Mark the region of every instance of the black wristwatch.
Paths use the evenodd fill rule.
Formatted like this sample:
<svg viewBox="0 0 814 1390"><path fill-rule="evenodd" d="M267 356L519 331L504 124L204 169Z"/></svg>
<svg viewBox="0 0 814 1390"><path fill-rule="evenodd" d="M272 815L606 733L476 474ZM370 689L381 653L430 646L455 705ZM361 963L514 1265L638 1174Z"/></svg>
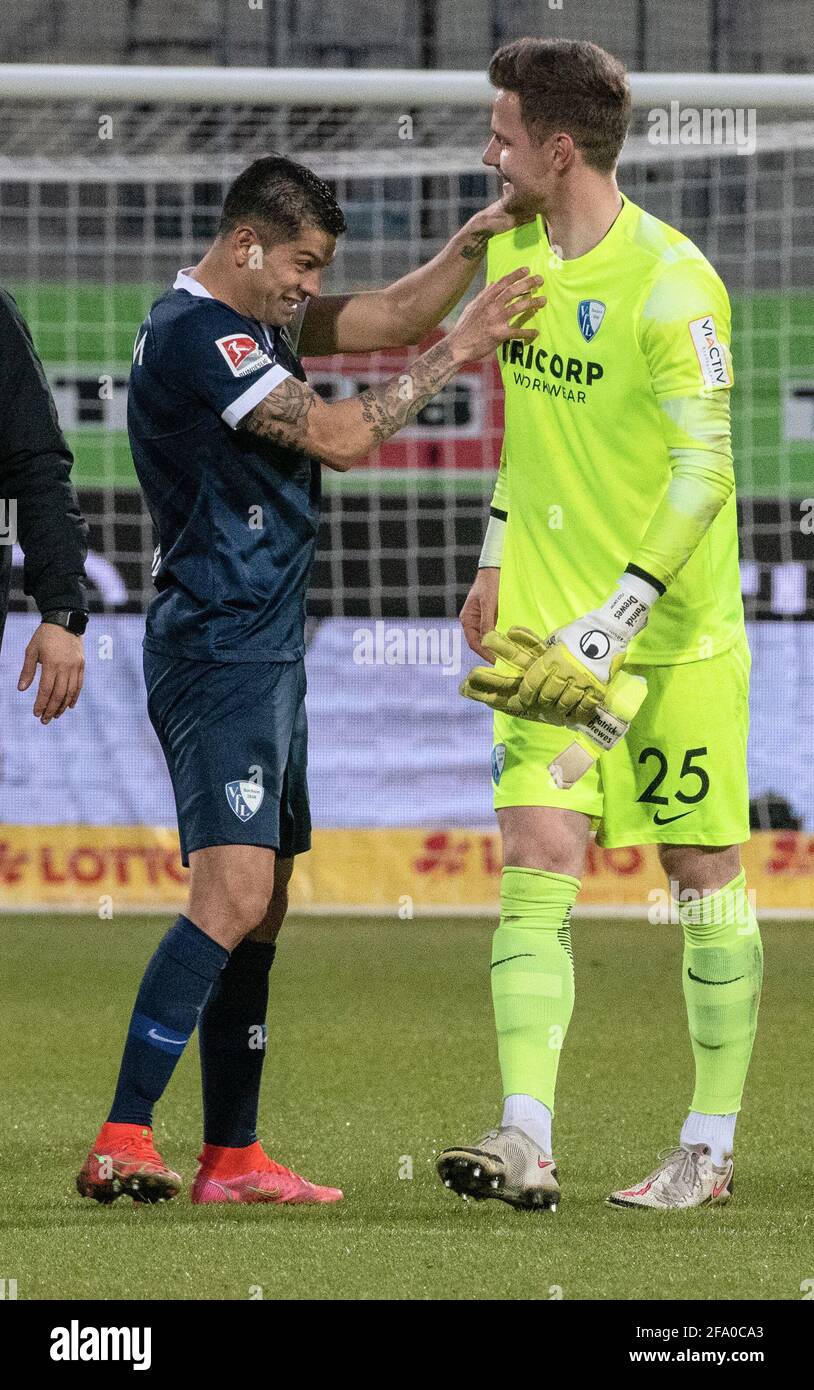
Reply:
<svg viewBox="0 0 814 1390"><path fill-rule="evenodd" d="M41 621L61 626L74 635L84 635L88 621L88 613L82 610L58 610L41 614Z"/></svg>

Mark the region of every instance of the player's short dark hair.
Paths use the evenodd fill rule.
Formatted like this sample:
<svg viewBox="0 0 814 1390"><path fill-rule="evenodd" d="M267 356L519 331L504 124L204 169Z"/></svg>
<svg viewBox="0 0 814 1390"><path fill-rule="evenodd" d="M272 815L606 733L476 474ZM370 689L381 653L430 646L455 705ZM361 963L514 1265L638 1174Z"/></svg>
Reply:
<svg viewBox="0 0 814 1390"><path fill-rule="evenodd" d="M280 155L275 154L258 158L236 178L227 191L218 228L218 236L226 235L246 221L260 224L270 243L293 240L305 225L314 226L336 237L346 230L345 218L328 184L307 167Z"/></svg>
<svg viewBox="0 0 814 1390"><path fill-rule="evenodd" d="M631 120L631 98L625 68L619 60L592 42L560 39L522 38L504 45L495 52L488 69L492 85L518 94L522 121L532 139L540 143L557 131L569 132L589 167L608 174L616 165Z"/></svg>

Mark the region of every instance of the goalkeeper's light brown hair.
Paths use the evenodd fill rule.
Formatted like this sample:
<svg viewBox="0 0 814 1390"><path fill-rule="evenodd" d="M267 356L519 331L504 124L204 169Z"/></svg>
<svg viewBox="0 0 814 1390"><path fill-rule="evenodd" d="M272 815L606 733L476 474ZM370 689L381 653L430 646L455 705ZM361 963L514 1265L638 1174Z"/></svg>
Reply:
<svg viewBox="0 0 814 1390"><path fill-rule="evenodd" d="M589 40L539 39L526 37L503 45L495 53L489 65L489 79L494 86L516 94L519 99L521 118L532 140L541 144L554 133L564 131L570 135L588 166L601 173L611 173L617 163L631 119L631 100L627 76L623 63Z"/></svg>

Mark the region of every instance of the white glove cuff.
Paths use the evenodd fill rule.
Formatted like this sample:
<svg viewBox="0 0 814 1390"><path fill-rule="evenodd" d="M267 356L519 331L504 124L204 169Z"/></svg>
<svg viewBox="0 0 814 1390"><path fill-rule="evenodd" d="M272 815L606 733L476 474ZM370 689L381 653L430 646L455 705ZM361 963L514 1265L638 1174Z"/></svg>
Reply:
<svg viewBox="0 0 814 1390"><path fill-rule="evenodd" d="M642 573L635 573L627 570L619 582L619 588L634 594L650 608L651 608L664 591L664 587L658 588L656 582L649 582Z"/></svg>
<svg viewBox="0 0 814 1390"><path fill-rule="evenodd" d="M627 572L621 577L616 591L600 611L612 631L624 642L628 642L644 628L648 620L650 609L659 596L659 591L641 576Z"/></svg>

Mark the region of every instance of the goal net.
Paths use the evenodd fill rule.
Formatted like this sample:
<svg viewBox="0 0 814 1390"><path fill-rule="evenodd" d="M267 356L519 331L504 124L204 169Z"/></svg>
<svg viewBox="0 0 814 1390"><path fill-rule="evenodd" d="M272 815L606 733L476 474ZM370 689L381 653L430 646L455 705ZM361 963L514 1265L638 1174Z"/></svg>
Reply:
<svg viewBox="0 0 814 1390"><path fill-rule="evenodd" d="M227 184L251 159L274 150L300 159L332 183L349 225L323 287L327 293L385 284L429 258L470 215L496 195L493 177L480 163L488 126L489 87L482 76L469 73L343 73L226 69L32 69L29 78L7 67L0 74L0 279L17 297L40 351L75 458L74 478L91 531L90 573L97 611L139 615L151 599L152 528L135 479L125 431L125 397L134 332L152 300L207 247ZM814 683L814 83L802 78L664 76L634 79L635 121L621 161L619 184L634 201L691 236L718 269L732 297L736 383L733 404L743 591L756 667L788 680L786 755L770 725L780 717L761 686L753 699L753 743L770 751L754 753L755 824L814 828L814 748L806 706ZM327 475L325 509L308 608L312 619L452 620L474 575L499 450L502 408L495 366L487 362L465 371L404 431L348 475ZM311 381L333 400L399 368L413 350L306 362ZM27 607L16 569L15 607Z"/></svg>

